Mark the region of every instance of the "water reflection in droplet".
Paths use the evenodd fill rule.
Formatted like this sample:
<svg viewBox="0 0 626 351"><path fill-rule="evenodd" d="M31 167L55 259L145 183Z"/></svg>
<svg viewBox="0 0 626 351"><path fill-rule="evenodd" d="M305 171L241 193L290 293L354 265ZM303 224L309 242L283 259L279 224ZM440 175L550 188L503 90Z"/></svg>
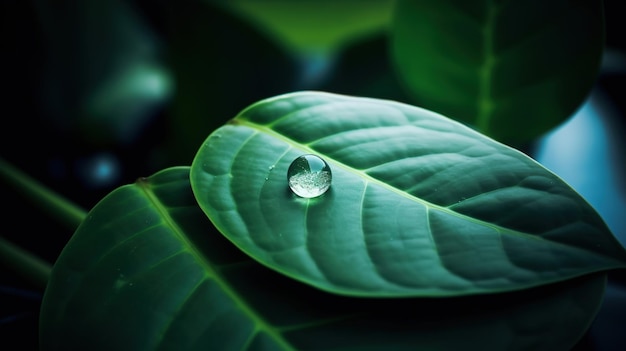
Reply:
<svg viewBox="0 0 626 351"><path fill-rule="evenodd" d="M287 176L290 189L298 196L306 198L312 198L317 197L325 193L330 187L332 179L332 174L329 165L321 158L315 155L307 154L298 157L293 161L288 170Z"/></svg>

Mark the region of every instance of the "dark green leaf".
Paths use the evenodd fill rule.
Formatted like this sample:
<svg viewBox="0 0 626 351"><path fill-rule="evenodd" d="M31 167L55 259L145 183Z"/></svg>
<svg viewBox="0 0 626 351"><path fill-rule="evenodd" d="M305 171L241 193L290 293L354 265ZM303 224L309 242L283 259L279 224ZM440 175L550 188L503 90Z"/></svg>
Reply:
<svg viewBox="0 0 626 351"><path fill-rule="evenodd" d="M238 247L261 263L294 278L331 292L363 296L451 296L516 290L563 280L593 272L626 267L626 253L594 209L561 179L524 154L484 136L450 119L423 109L391 101L314 92L299 92L264 100L246 109L229 124L211 134L194 159L191 170L191 183L200 206L219 230ZM315 153L329 162L333 175L333 183L329 191L319 198L307 199L297 197L288 189L286 175L290 163L301 154Z"/></svg>
<svg viewBox="0 0 626 351"><path fill-rule="evenodd" d="M514 293L443 299L362 299L329 294L293 280L264 267L241 252L213 228L196 202L189 183L189 167L179 167L166 170L113 191L92 209L57 260L43 300L40 325L42 350L405 350L427 349L448 350L470 349L491 350L569 350L588 327L601 301L605 279L604 275L593 275L562 283Z"/></svg>
<svg viewBox="0 0 626 351"><path fill-rule="evenodd" d="M390 63L388 37L385 32L383 34L361 40L343 48L337 55L337 60L333 62L330 74L317 90L321 90L336 93L394 100L402 102L411 102L408 93L401 84Z"/></svg>
<svg viewBox="0 0 626 351"><path fill-rule="evenodd" d="M222 125L243 107L262 98L289 91L296 80L296 67L293 58L259 32L250 24L224 10L213 2L190 0L166 1L159 6L161 12L153 16L162 23L167 54L176 84L176 89L172 104L169 122L170 127L166 142L167 151L177 163L189 165L198 146L209 133Z"/></svg>
<svg viewBox="0 0 626 351"><path fill-rule="evenodd" d="M259 32L264 33L273 39L284 48L297 56L311 54L327 54L332 53L356 38L383 30L389 22L395 0L362 1L358 0L344 0L340 1L326 0L274 1L270 0L260 1L222 1L223 6L258 28Z"/></svg>
<svg viewBox="0 0 626 351"><path fill-rule="evenodd" d="M591 88L599 69L604 37L602 1L591 0L577 1L523 1L399 0L396 5L391 33L394 59L398 74L414 94L418 105L472 125L482 132L506 143L523 143L538 137L569 117L581 104Z"/></svg>

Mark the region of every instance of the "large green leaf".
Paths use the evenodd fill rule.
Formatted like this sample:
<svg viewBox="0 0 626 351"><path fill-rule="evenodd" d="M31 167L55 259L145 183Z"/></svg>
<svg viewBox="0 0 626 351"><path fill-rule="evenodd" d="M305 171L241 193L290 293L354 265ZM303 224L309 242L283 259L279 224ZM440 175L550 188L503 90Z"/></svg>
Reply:
<svg viewBox="0 0 626 351"><path fill-rule="evenodd" d="M602 1L594 0L572 1L504 1L424 0L399 0L396 4L391 32L392 40L392 56L399 75L413 93L418 105L472 125L482 132L506 143L523 143L539 136L569 117L579 107L590 90L598 72L604 41L604 25Z"/></svg>
<svg viewBox="0 0 626 351"><path fill-rule="evenodd" d="M288 278L265 267L241 252L213 228L197 204L190 187L188 166L165 170L115 190L95 205L56 261L43 301L40 322L41 350L414 350L419 349L448 350L470 349L489 350L569 350L587 329L597 311L603 294L605 275L592 275L553 285L506 294L443 299L363 299L330 294Z"/></svg>
<svg viewBox="0 0 626 351"><path fill-rule="evenodd" d="M626 267L626 253L594 209L561 179L524 154L484 136L450 119L420 108L392 101L345 96L320 92L298 92L264 100L243 111L228 124L210 135L194 159L191 170L191 183L200 206L220 231L242 250L263 264L296 279L334 293L364 296L451 296L516 290L563 280L593 272ZM289 191L286 176L288 167L296 157L313 152L326 159L333 171L333 185L322 197L310 199L299 198Z"/></svg>

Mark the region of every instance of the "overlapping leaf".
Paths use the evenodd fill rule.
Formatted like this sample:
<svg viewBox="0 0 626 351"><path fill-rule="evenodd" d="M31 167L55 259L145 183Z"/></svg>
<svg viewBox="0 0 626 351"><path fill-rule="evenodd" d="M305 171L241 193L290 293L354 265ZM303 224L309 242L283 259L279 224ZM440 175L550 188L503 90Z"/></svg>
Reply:
<svg viewBox="0 0 626 351"><path fill-rule="evenodd" d="M194 160L191 170L191 184L199 204L219 230L238 247L261 263L293 278L334 293L365 296L448 296L511 291L568 279L593 272L625 267L626 254L593 208L561 179L525 155L447 118L423 109L390 101L344 96L319 92L300 92L276 97L255 104L209 136ZM295 158L306 153L315 153L326 159L333 171L333 183L329 192L316 199L300 199L289 191L286 179L287 168Z"/></svg>
<svg viewBox="0 0 626 351"><path fill-rule="evenodd" d="M57 260L41 307L41 350L347 350L407 350L424 349L457 350L473 345L482 350L569 350L586 329L596 312L602 298L605 278L602 273L554 285L507 294L444 299L363 299L330 294L298 282L266 268L241 252L213 228L197 204L191 191L188 166L169 169L115 190L94 207Z"/></svg>
<svg viewBox="0 0 626 351"><path fill-rule="evenodd" d="M391 51L398 75L413 94L416 104L474 126L483 133L507 143L523 143L533 140L568 118L581 104L590 91L598 72L604 41L604 23L602 1L591 0L577 1L515 1L401 0L396 2L391 29Z"/></svg>

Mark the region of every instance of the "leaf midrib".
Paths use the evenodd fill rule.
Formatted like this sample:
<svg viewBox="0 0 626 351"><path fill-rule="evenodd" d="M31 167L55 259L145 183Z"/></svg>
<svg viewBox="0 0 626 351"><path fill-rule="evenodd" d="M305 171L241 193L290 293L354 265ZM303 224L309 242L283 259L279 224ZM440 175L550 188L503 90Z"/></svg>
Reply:
<svg viewBox="0 0 626 351"><path fill-rule="evenodd" d="M423 205L429 210L434 209L459 218L484 226L488 227L502 234L507 234L520 236L534 240L547 241L554 244L569 246L560 243L545 239L541 236L518 231L491 223L465 215L452 210L450 208L432 203L410 194L378 179L373 177L366 173L345 164L324 154L324 158L347 171L360 177L369 183L378 185L398 195ZM271 128L264 125L258 124L239 116L230 121L231 123L248 127L276 138L286 143L292 147L301 149L306 153L320 153L316 150L306 145L304 145L279 133Z"/></svg>
<svg viewBox="0 0 626 351"><path fill-rule="evenodd" d="M166 207L153 192L149 182L137 182L136 184L143 192L147 198L157 211L165 223L182 243L187 250L202 267L205 272L207 277L212 278L218 285L221 291L225 293L235 304L240 310L252 320L256 329L251 331L251 337L254 337L259 331L263 331L272 337L273 340L284 350L296 351L296 349L285 339L280 331L261 317L259 313L247 303L245 299L227 282L208 260L206 260L196 247L188 238L184 232L170 215Z"/></svg>

